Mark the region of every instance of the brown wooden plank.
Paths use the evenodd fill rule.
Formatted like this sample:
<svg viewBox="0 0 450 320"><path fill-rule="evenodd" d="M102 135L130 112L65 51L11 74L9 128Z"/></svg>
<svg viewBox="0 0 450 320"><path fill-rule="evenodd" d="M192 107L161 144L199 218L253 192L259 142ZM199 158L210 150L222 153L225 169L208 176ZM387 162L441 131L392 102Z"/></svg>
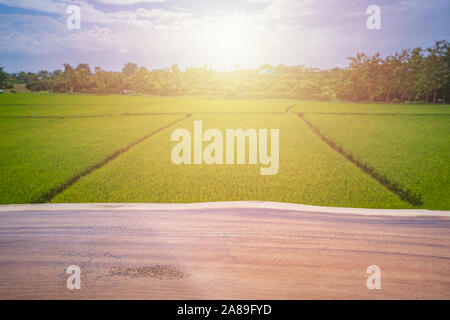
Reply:
<svg viewBox="0 0 450 320"><path fill-rule="evenodd" d="M0 299L320 299L450 299L450 218L443 216L386 216L255 208L225 208L219 209L163 210L73 210L0 212ZM366 268L373 263L381 268L381 290L369 290L366 286ZM68 290L66 286L67 275L64 269L73 264L81 267L81 290Z"/></svg>

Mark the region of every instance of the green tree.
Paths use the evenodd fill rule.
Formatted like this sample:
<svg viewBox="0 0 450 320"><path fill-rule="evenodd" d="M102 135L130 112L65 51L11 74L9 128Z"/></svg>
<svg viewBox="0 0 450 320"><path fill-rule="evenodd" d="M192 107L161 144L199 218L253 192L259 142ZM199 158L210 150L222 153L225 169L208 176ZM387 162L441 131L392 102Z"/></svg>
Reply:
<svg viewBox="0 0 450 320"><path fill-rule="evenodd" d="M129 77L133 75L138 69L138 68L137 64L136 64L129 62L127 63L126 63L122 69L122 71L126 77Z"/></svg>
<svg viewBox="0 0 450 320"><path fill-rule="evenodd" d="M4 67L0 67L0 89L9 89L14 87L12 80L9 74L4 71L3 72Z"/></svg>

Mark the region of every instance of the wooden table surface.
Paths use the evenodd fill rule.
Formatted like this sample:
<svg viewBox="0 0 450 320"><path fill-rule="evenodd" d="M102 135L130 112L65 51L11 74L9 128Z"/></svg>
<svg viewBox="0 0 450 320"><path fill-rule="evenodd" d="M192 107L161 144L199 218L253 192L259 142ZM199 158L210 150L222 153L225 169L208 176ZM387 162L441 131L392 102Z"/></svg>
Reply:
<svg viewBox="0 0 450 320"><path fill-rule="evenodd" d="M450 218L443 216L390 216L344 213L310 212L306 210L294 210L251 208L194 209L178 210L123 210L110 210L0 211L0 299L429 299L450 299ZM81 290L68 290L66 284L69 275L65 272L68 265L78 265L81 270ZM366 268L375 264L381 268L381 290L368 290Z"/></svg>

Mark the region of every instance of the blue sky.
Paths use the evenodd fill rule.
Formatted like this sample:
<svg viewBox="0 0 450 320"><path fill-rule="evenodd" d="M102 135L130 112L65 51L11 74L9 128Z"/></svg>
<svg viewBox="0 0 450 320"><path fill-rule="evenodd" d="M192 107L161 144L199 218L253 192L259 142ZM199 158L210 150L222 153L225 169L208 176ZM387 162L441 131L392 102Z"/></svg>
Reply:
<svg viewBox="0 0 450 320"><path fill-rule="evenodd" d="M19 0L0 0L0 65L6 67L7 72L49 70L61 68L63 63L77 64L81 62L111 70L119 70L128 60L151 69L167 67L175 63L183 67L207 65L219 70L230 69L236 66L243 68L269 64L303 65L324 68L345 65L347 57L359 52L388 54L406 48L431 46L435 40L449 40L450 28L450 1L445 0L244 0ZM381 30L368 30L366 26L366 10L369 5L378 5L381 10ZM65 23L69 16L66 12L68 5L78 5L81 10L81 30L69 30Z"/></svg>

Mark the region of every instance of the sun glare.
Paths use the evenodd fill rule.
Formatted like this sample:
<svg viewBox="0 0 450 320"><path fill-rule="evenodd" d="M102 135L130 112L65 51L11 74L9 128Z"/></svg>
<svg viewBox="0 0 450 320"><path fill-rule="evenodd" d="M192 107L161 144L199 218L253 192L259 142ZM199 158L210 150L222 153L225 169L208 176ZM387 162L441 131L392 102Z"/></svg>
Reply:
<svg viewBox="0 0 450 320"><path fill-rule="evenodd" d="M253 45L254 41L250 34L248 25L242 22L242 19L234 18L225 18L210 25L202 38L202 45L204 48L204 54L207 55L207 59L215 69L228 70L234 69L236 65L243 67L249 67L251 66L247 63L252 60L251 56L255 54Z"/></svg>

